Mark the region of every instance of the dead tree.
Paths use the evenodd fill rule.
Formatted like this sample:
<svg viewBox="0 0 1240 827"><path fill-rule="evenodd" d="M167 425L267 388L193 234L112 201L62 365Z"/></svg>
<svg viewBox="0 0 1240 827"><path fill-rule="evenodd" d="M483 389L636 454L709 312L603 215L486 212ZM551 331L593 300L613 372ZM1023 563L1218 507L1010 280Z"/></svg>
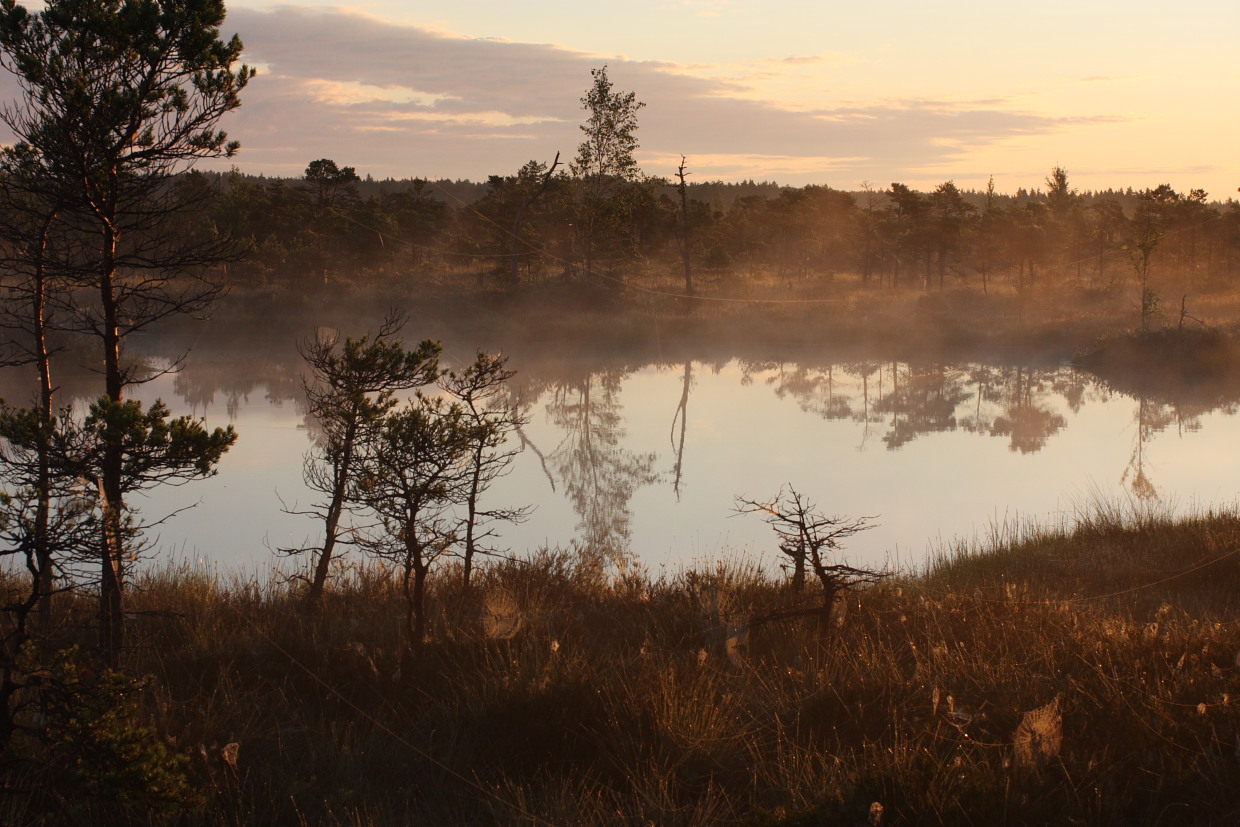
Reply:
<svg viewBox="0 0 1240 827"><path fill-rule="evenodd" d="M824 516L815 505L788 484L771 501L761 501L740 497L735 499L735 511L742 514L753 513L762 514L779 539L779 550L793 563L793 591L799 594L804 587L807 569L812 572L822 588L821 605L815 609L776 613L763 619L767 621L811 613L829 617L837 597L841 592L877 582L887 576L885 572L851 566L837 561L836 556L842 547L842 542L860 532L874 527L870 517L850 518Z"/></svg>
<svg viewBox="0 0 1240 827"><path fill-rule="evenodd" d="M682 155L681 162L678 168L676 175L679 180L677 187L679 191L682 219L681 245L684 268L686 294L691 297L694 293L691 258L692 242L689 214L687 200L687 190L685 178L690 173L686 173L686 158Z"/></svg>

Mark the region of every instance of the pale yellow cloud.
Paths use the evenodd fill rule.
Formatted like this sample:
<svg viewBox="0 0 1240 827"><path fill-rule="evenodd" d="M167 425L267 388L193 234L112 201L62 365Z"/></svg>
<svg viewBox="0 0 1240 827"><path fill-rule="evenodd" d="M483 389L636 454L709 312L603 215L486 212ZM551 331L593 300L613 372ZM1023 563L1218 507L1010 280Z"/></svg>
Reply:
<svg viewBox="0 0 1240 827"><path fill-rule="evenodd" d="M432 106L443 101L455 99L452 95L428 93L408 87L393 85L381 86L352 81L343 81L320 79L306 79L301 84L311 98L321 103L332 105L347 105L378 102L396 104L412 104L422 106Z"/></svg>
<svg viewBox="0 0 1240 827"><path fill-rule="evenodd" d="M464 125L482 125L498 127L525 126L565 122L560 119L540 116L514 116L508 113L497 111L485 111L464 113L414 112L393 111L386 113L385 117L394 123L399 122L409 123L413 122Z"/></svg>
<svg viewBox="0 0 1240 827"><path fill-rule="evenodd" d="M846 52L823 52L818 54L802 55L769 56L725 63L661 64L658 68L664 72L712 82L715 96L758 102L792 112L808 112L820 108L829 100L839 104L838 93L832 92L838 70L858 64L862 60L858 55Z"/></svg>

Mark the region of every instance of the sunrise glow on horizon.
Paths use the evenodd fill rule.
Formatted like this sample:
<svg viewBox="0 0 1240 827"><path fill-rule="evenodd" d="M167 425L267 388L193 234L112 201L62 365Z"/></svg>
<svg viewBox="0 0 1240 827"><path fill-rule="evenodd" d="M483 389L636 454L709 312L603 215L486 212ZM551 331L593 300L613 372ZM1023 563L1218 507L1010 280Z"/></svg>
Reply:
<svg viewBox="0 0 1240 827"><path fill-rule="evenodd" d="M485 2L364 2L347 6L236 0L224 29L240 33L260 73L225 126L244 146L234 163L243 171L296 177L315 158L330 157L377 178L441 177L483 180L490 174L512 174L525 160L572 156L579 141L580 99L592 68L606 63L617 89L633 90L643 102L638 160L649 175L670 175L684 154L698 180L773 180L794 186L815 183L856 190L866 180L883 189L893 180L924 188L951 179L963 188L983 188L992 174L1000 191L1039 187L1050 166L1064 166L1078 189L1140 188L1166 182L1181 190L1203 187L1217 200L1231 197L1240 183L1240 166L1234 156L1240 122L1235 106L1240 80L1231 40L1240 27L1240 5L1193 1L1174 8L1148 2L985 4L975 2L852 4L734 0L652 0L586 8L559 0L530 6Z"/></svg>

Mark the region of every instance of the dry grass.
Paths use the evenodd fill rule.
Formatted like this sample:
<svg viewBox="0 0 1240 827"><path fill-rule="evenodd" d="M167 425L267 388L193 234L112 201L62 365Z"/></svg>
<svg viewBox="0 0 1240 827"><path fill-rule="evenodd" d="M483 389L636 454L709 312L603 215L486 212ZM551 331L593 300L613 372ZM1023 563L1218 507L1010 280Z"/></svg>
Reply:
<svg viewBox="0 0 1240 827"><path fill-rule="evenodd" d="M179 570L151 573L135 594L134 643L128 669L157 678L146 705L162 736L187 756L203 797L171 820L178 824L438 825L442 824L705 825L867 824L876 801L884 824L1233 824L1240 820L1240 662L1240 517L1223 513L1180 520L1098 511L1066 530L1014 530L983 549L955 551L921 574L851 598L846 610L824 625L813 619L763 625L737 641L737 621L788 603L786 585L760 570L726 566L652 582L639 574L610 578L588 554L558 552L490 568L470 595L444 587L435 594L434 639L413 674L399 674L400 598L381 571L352 571L313 617L282 587ZM0 803L6 823L57 823L66 812L52 790L14 784L39 779L37 767L25 767ZM77 824L107 824L116 812L77 801ZM159 819L130 811L134 824Z"/></svg>

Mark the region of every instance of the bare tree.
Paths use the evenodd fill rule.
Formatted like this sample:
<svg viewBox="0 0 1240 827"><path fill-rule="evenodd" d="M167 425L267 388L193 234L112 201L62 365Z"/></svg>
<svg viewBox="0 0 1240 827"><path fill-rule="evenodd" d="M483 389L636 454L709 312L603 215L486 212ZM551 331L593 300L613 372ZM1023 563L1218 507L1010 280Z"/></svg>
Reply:
<svg viewBox="0 0 1240 827"><path fill-rule="evenodd" d="M686 170L686 158L682 155L676 175L679 181L677 188L679 192L680 200L682 224L681 231L681 242L686 294L690 296L694 296L694 289L691 258L692 250L692 239L687 194L686 176L690 174Z"/></svg>
<svg viewBox="0 0 1240 827"><path fill-rule="evenodd" d="M799 593L803 589L808 568L819 582L822 590L821 604L818 610L824 618L829 617L839 592L882 580L886 573L854 567L834 560L844 540L873 527L870 517L850 518L824 516L815 505L788 484L772 500L762 501L739 497L735 499L735 511L742 514L751 513L761 514L777 535L781 552L793 562L793 590Z"/></svg>

